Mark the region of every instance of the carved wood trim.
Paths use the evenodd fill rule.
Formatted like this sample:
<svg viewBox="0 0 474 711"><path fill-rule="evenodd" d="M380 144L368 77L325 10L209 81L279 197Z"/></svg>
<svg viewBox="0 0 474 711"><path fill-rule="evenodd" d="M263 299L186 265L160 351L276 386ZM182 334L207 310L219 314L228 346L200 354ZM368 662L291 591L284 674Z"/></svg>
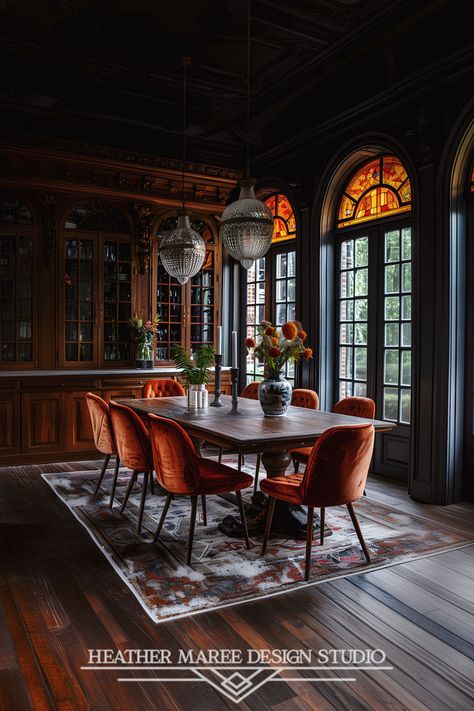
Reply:
<svg viewBox="0 0 474 711"><path fill-rule="evenodd" d="M57 207L58 201L56 196L51 193L40 195L41 212L43 235L43 254L44 266L48 268L51 264L51 261L56 249L57 239Z"/></svg>
<svg viewBox="0 0 474 711"><path fill-rule="evenodd" d="M133 205L137 218L138 227L137 234L137 249L139 268L140 274L145 274L149 271L152 247L152 226L156 217L156 213L151 206L135 203Z"/></svg>

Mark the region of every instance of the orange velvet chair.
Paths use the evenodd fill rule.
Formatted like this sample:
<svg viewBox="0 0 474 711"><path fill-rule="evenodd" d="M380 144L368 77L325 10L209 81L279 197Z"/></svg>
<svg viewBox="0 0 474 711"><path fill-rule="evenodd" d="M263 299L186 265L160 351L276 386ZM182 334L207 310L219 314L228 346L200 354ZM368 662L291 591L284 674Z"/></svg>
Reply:
<svg viewBox="0 0 474 711"><path fill-rule="evenodd" d="M174 380L170 379L158 379L147 382L142 389L142 398L157 398L164 397L183 396L185 395L185 391L181 384Z"/></svg>
<svg viewBox="0 0 474 711"><path fill-rule="evenodd" d="M146 427L138 415L128 407L111 401L110 406L110 413L114 431L117 449L123 465L132 470L132 472L120 513L123 513L133 486L138 477L138 473L143 473L143 484L137 528L139 533L141 529L149 479L153 473L153 461L150 443L150 437Z"/></svg>
<svg viewBox="0 0 474 711"><path fill-rule="evenodd" d="M374 427L368 423L363 424L334 427L326 431L317 441L312 450L304 473L300 474L285 475L264 479L260 485L262 491L271 496L267 515L262 553L266 552L276 499L308 507L305 567L305 581L309 579L313 533L314 507L320 507L320 544L324 544L325 511L326 507L346 505L366 559L370 563L370 556L361 532L352 503L360 498L363 492L374 447Z"/></svg>
<svg viewBox="0 0 474 711"><path fill-rule="evenodd" d="M208 495L235 492L237 499L245 537L246 547L251 548L241 494L241 490L251 485L252 477L212 460L204 458L198 455L189 436L180 425L171 420L149 414L149 424L154 466L157 478L161 486L169 492L154 538L156 543L166 517L173 495L187 495L191 497L191 518L188 541L187 564L191 563L197 507L197 498L201 495L205 525L207 523L205 497Z"/></svg>
<svg viewBox="0 0 474 711"><path fill-rule="evenodd" d="M94 495L97 496L109 462L111 456L116 454L116 461L109 507L112 508L120 463L120 459L117 451L113 429L108 404L100 397L90 392L86 396L86 401L90 416L95 445L98 451L106 455L103 464Z"/></svg>
<svg viewBox="0 0 474 711"><path fill-rule="evenodd" d="M375 415L375 403L371 398L351 396L342 399L333 406L332 412L342 414L369 419L374 419ZM294 465L295 473L298 473L300 463L306 464L312 449L311 446L297 449L291 451L291 455Z"/></svg>
<svg viewBox="0 0 474 711"><path fill-rule="evenodd" d="M292 390L292 394L291 405L294 406L317 410L319 406L319 399L318 395L314 390L308 389L297 388Z"/></svg>

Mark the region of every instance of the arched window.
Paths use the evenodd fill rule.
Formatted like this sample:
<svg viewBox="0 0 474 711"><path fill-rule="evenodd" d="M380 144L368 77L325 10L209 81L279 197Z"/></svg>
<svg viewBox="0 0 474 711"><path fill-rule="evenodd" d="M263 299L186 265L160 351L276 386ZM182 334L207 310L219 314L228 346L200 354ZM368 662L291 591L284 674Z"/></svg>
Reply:
<svg viewBox="0 0 474 711"><path fill-rule="evenodd" d="M247 337L254 337L256 333L256 325L266 318L279 328L288 320L296 319L296 222L293 208L287 196L281 193L272 193L263 200L271 209L274 219L274 230L271 248L265 257L257 260L248 272L243 301L246 310L244 316ZM263 365L247 355L246 366L247 382L263 378ZM290 362L286 367L286 377L294 383L294 365Z"/></svg>
<svg viewBox="0 0 474 711"><path fill-rule="evenodd" d="M2 367L27 365L31 367L34 357L34 297L33 270L35 229L31 210L22 200L15 196L3 194L0 197L0 363Z"/></svg>
<svg viewBox="0 0 474 711"><path fill-rule="evenodd" d="M193 353L201 344L215 343L216 314L218 306L217 290L218 258L218 251L214 233L206 221L200 217L195 216L191 221L192 228L200 233L206 245L206 256L202 269L183 286L167 273L160 260L157 265L156 300L156 313L161 317L157 328L156 362L161 364L171 361L170 349L173 343L181 343ZM156 235L159 241L165 233L176 228L177 219L174 215L163 218L159 223Z"/></svg>
<svg viewBox="0 0 474 711"><path fill-rule="evenodd" d="M410 181L406 168L395 155L381 155L359 166L349 179L341 192L335 222L336 259L337 271L336 386L335 399L351 396L369 396L375 400L377 416L397 423L391 442L390 457L380 445L376 454L376 467L380 472L398 469L406 471L411 404L411 315L412 287L411 242L412 234L410 216L412 195ZM395 463L388 462L391 456Z"/></svg>
<svg viewBox="0 0 474 711"><path fill-rule="evenodd" d="M131 222L125 211L119 206L99 200L93 200L73 206L64 219L63 228L62 253L59 264L61 285L63 289L64 306L59 329L62 346L61 363L64 367L120 365L130 365L133 358L128 320L132 314L132 304L136 302L134 295L135 285L132 280L134 259Z"/></svg>
<svg viewBox="0 0 474 711"><path fill-rule="evenodd" d="M380 156L359 168L348 183L340 199L337 220L337 227L339 228L400 214L411 210L411 185L406 169L398 158L394 156Z"/></svg>

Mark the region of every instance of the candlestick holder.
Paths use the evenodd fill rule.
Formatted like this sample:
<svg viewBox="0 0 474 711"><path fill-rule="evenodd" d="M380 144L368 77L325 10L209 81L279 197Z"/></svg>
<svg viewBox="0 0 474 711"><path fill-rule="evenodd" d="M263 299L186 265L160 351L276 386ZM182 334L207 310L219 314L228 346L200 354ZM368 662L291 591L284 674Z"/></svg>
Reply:
<svg viewBox="0 0 474 711"><path fill-rule="evenodd" d="M235 415L239 415L242 413L238 409L238 390L239 372L239 368L231 368L232 395L232 405L231 409L228 414Z"/></svg>
<svg viewBox="0 0 474 711"><path fill-rule="evenodd" d="M221 366L223 358L222 354L214 354L215 364L215 380L214 387L215 385L214 400L210 404L210 406L215 407L223 407L223 404L220 399L221 395Z"/></svg>

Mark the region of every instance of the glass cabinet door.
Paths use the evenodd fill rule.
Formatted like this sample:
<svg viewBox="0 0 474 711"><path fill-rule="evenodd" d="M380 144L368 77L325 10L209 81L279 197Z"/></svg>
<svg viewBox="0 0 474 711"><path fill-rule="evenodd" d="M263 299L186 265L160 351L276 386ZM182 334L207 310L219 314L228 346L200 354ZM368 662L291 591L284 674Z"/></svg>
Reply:
<svg viewBox="0 0 474 711"><path fill-rule="evenodd" d="M104 325L103 332L104 336L103 353L104 360L108 362L129 362L131 358L130 339L130 332L128 321L132 314L132 243L106 239L102 244L103 256L103 269Z"/></svg>
<svg viewBox="0 0 474 711"><path fill-rule="evenodd" d="M64 317L65 321L64 358L65 362L70 363L77 362L90 364L94 359L94 323L95 319L94 262L96 255L95 239L81 238L65 240L65 271L64 275L65 295L65 310Z"/></svg>
<svg viewBox="0 0 474 711"><path fill-rule="evenodd" d="M33 297L32 293L33 275L33 239L31 235L23 235L15 233L1 232L0 237L0 363L31 363L33 359Z"/></svg>
<svg viewBox="0 0 474 711"><path fill-rule="evenodd" d="M191 351L194 352L200 345L214 342L214 309L215 305L214 288L214 252L208 250L206 253L206 258L201 271L195 276L191 280L190 323L190 343Z"/></svg>
<svg viewBox="0 0 474 711"><path fill-rule="evenodd" d="M155 358L156 362L171 360L170 350L173 343L182 343L183 333L183 295L184 289L180 283L168 274L160 261L157 271L157 280L156 297L157 307L156 312L160 318L157 328L157 338Z"/></svg>

